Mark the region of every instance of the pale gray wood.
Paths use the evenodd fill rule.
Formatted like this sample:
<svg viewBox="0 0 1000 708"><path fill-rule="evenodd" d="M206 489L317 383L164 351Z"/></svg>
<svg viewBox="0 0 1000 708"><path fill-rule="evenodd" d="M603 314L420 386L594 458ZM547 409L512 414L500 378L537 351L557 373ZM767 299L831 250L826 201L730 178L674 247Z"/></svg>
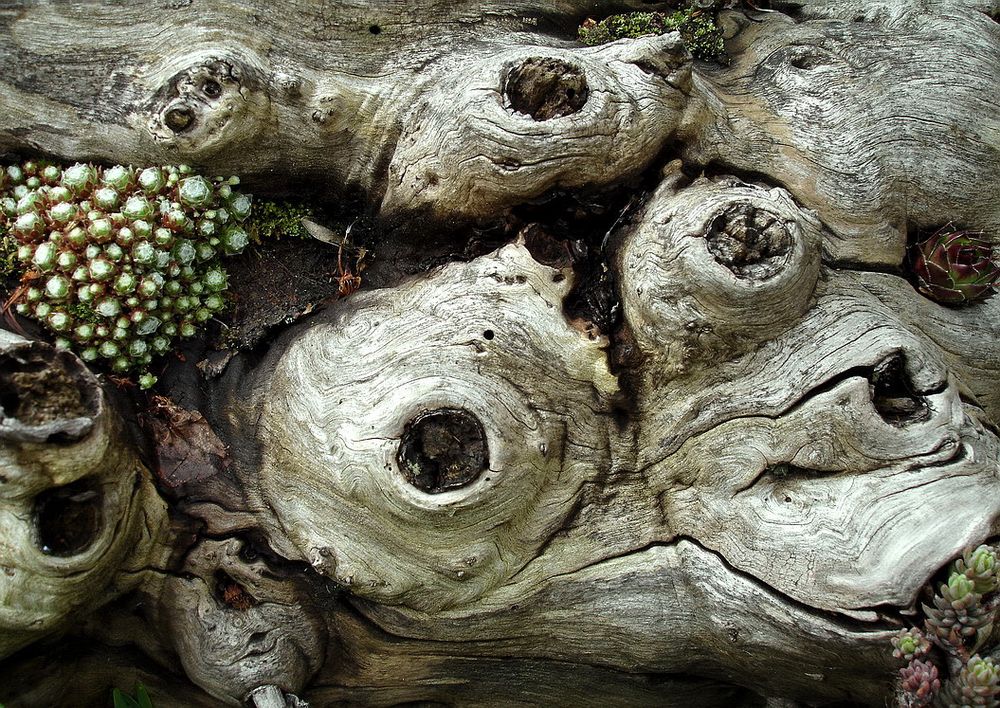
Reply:
<svg viewBox="0 0 1000 708"><path fill-rule="evenodd" d="M935 228L950 222L996 235L1000 230L1000 186L992 176L1000 173L1000 117L995 98L995 77L1000 74L1000 24L983 11L996 3L944 2L901 2L824 2L813 12L811 2L801 3L805 17L819 16L817 21L798 22L779 13L767 13L750 20L736 14L730 16L734 62L727 68L695 73L690 105L679 133L685 159L768 176L768 180L791 188L799 202L817 211L830 230L824 241L824 253L845 265L900 266L908 230Z"/></svg>
<svg viewBox="0 0 1000 708"><path fill-rule="evenodd" d="M172 638L186 673L194 683L219 700L238 706L247 701L254 690L262 686L273 686L292 694L300 692L323 663L326 647L326 632L323 620L313 606L308 586L301 581L280 579L271 572L263 560L245 562L240 559L242 544L232 538L227 541L205 541L190 552L184 563L184 573L165 579L156 605L165 631Z"/></svg>
<svg viewBox="0 0 1000 708"><path fill-rule="evenodd" d="M513 655L552 658L616 668L631 672L694 673L753 687L758 691L814 701L842 700L881 705L886 672L891 670L892 658L883 648L891 632L890 623L858 621L820 612L790 601L751 576L733 572L718 555L689 540L681 539L597 561L539 584L533 592L518 587L517 598L500 597L436 616L365 602L361 609L379 624L405 636L438 641L461 638L466 655L491 655L501 650Z"/></svg>
<svg viewBox="0 0 1000 708"><path fill-rule="evenodd" d="M272 364L262 367L267 381L253 380L247 388L255 398L245 414L259 443L259 461L245 472L295 548L296 556L360 596L432 610L473 601L518 572L562 525L581 487L596 480L611 463L611 396L618 388L603 351L606 342L589 338L568 324L559 305L571 286L569 277L535 262L523 246L509 246L489 257L450 266L393 291L360 293L298 335ZM482 421L489 451L489 467L469 486L432 496L405 482L396 456L405 426L424 411L463 409ZM235 412L246 405L234 401Z"/></svg>
<svg viewBox="0 0 1000 708"><path fill-rule="evenodd" d="M111 404L99 380L73 355L55 350L51 345L7 334L0 349L6 374L18 371L63 378L60 384L79 388L83 408L59 418L39 411L51 403L37 398L18 400L22 391L15 382L5 380L0 437L0 658L82 620L87 614L147 579L146 565L164 558L160 544L166 533L166 506L153 487L151 477L128 438L120 414ZM86 539L74 552L54 553L45 547L49 537L41 528L39 501L51 492L82 481L87 484L78 493L97 497L99 519ZM53 384L54 396L63 392Z"/></svg>
<svg viewBox="0 0 1000 708"><path fill-rule="evenodd" d="M950 222L1000 235L1000 115L995 98L1000 56L997 4L979 1L775 4L789 13L725 12L729 66L692 62L674 33L585 49L572 41L577 21L640 2L417 2L142 3L18 3L0 14L0 150L135 163L188 161L216 172L236 172L266 192L304 178L331 196L357 189L372 214L421 232L503 220L509 208L556 190L595 190L642 174L660 184L606 239L623 311L622 331L599 333L562 311L575 274L538 264L523 243L344 299L275 340L262 360L237 356L210 392L207 410L232 459L228 473L205 479L176 505L198 529L166 528L164 508L109 408L72 445L4 440L1 549L33 570L0 579L0 653L25 648L0 665L0 701L16 706L51 701L107 702L106 688L141 677L167 705L236 705L260 695L295 695L313 704L436 701L469 705L755 705L763 698L884 705L894 664L886 643L921 586L964 547L995 537L1000 516L1000 298L959 310L932 303L901 276L907 235ZM36 494L99 468L120 518L80 566L37 557L27 526ZM439 409L464 410L482 424L490 461L476 481L435 495L411 485L401 470L400 441L419 416ZM587 79L588 99L559 116L538 118L517 110L510 77L533 60L553 61ZM898 360L905 401L884 401L877 379ZM738 240L766 230L762 256L741 260ZM106 600L134 587L143 616ZM69 677L46 674L45 656L81 667ZM611 363L629 343L634 350L621 368Z"/></svg>
<svg viewBox="0 0 1000 708"><path fill-rule="evenodd" d="M486 83L479 88L498 104L504 65L513 55L564 51L582 14L645 6L640 0L595 3L526 1L473 3L347 2L300 0L283 3L281 9L250 2L167 3L151 0L123 4L95 1L84 3L8 3L0 11L0 64L10 68L0 83L0 151L41 150L69 160L92 159L139 164L183 161L265 184L276 174L320 180L337 192L348 186L378 192L386 189L386 168L403 136L431 126L420 118L428 112L458 109L455 92L470 92L468 54L478 54ZM639 150L653 149L666 138L656 127L665 119L639 116L639 104L617 106L610 100L618 90L636 89L635 101L676 111L677 91L621 63L604 68L598 50L587 67L595 73L595 104L605 104L605 116L634 123L632 150L622 150L618 174L637 166ZM576 129L593 148L611 143L595 112L590 123ZM576 174L559 159L525 172L544 176ZM503 119L494 132L518 141L509 131L524 121L495 113L482 123ZM566 120L540 129L539 141L565 147L558 137ZM616 177L591 157L593 149L579 149L583 168ZM167 125L170 111L180 111L188 117L186 129L176 132ZM460 179L450 156L441 182ZM645 40L650 58L660 45L666 40ZM606 53L626 62L620 47ZM449 133L448 142L465 140Z"/></svg>

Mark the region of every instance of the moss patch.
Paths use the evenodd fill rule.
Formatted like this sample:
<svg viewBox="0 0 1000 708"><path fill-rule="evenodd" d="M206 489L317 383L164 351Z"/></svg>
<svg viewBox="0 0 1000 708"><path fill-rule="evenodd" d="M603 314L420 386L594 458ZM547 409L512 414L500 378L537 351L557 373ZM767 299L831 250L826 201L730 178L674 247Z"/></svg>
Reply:
<svg viewBox="0 0 1000 708"><path fill-rule="evenodd" d="M3 234L0 238L0 284L6 289L11 289L20 276L21 268L17 256L17 241L8 234Z"/></svg>
<svg viewBox="0 0 1000 708"><path fill-rule="evenodd" d="M722 32L712 15L696 9L684 9L672 13L652 12L638 12L614 15L598 22L592 19L585 21L578 31L580 41L590 46L603 44L621 39L663 34L678 30L687 49L695 58L711 61L720 61L726 56Z"/></svg>
<svg viewBox="0 0 1000 708"><path fill-rule="evenodd" d="M309 235L302 223L302 218L312 218L315 214L313 208L300 202L259 200L254 202L246 228L250 237L254 242L259 244L263 242L288 238L305 238Z"/></svg>

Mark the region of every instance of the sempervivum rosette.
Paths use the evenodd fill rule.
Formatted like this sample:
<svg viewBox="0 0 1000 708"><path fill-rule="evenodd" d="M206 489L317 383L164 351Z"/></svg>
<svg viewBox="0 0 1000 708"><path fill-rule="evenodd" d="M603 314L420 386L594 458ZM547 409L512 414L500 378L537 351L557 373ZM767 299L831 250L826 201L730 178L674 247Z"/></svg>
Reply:
<svg viewBox="0 0 1000 708"><path fill-rule="evenodd" d="M975 303L992 295L995 287L1000 280L1000 264L996 261L992 244L984 238L981 232L951 229L947 227L937 231L914 246L911 252L911 265L918 282L919 291L936 302L949 305L959 305Z"/></svg>
<svg viewBox="0 0 1000 708"><path fill-rule="evenodd" d="M0 227L15 239L24 274L16 299L17 313L39 320L55 333L57 346L74 349L86 362L104 361L115 373L140 372L139 384L146 389L156 381L147 369L155 356L169 351L176 337L190 337L225 304L226 274L219 264L220 256L241 252L250 240L240 224L250 213L250 198L232 190L238 178L203 178L184 165L141 169L77 164L64 170L49 164L29 162L7 168L0 180Z"/></svg>
<svg viewBox="0 0 1000 708"><path fill-rule="evenodd" d="M997 575L1000 570L1000 563L997 558L996 551L992 546L981 545L974 550L969 549L954 564L954 572L963 574L974 583L974 592L982 595L996 591L998 587L998 579Z"/></svg>

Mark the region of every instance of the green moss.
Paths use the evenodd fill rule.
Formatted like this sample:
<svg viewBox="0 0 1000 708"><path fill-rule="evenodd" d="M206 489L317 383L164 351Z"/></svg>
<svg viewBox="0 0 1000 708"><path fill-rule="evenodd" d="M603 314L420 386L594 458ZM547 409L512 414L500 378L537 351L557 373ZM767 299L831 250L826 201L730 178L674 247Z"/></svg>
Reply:
<svg viewBox="0 0 1000 708"><path fill-rule="evenodd" d="M21 271L17 257L17 243L15 239L8 234L4 234L0 239L0 282L6 282L18 277Z"/></svg>
<svg viewBox="0 0 1000 708"><path fill-rule="evenodd" d="M699 10L689 8L668 14L660 12L639 12L614 15L598 22L589 19L577 30L580 41L590 46L603 44L621 39L655 35L678 31L686 47L694 57L704 60L719 61L724 57L725 49L721 30L711 15Z"/></svg>
<svg viewBox="0 0 1000 708"><path fill-rule="evenodd" d="M67 312L75 319L82 323L95 324L100 324L102 320L101 316L93 309L90 306L83 303L77 303L67 307Z"/></svg>
<svg viewBox="0 0 1000 708"><path fill-rule="evenodd" d="M303 218L310 218L314 216L314 211L310 206L298 202L257 200L253 205L246 229L252 240L256 243L285 238L305 238L310 236L301 222Z"/></svg>

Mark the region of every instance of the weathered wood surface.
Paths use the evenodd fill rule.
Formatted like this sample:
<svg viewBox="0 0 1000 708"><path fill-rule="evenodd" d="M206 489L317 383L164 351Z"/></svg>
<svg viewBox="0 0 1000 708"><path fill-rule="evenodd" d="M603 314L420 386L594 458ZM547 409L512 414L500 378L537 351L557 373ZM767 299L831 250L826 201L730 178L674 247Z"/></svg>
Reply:
<svg viewBox="0 0 1000 708"><path fill-rule="evenodd" d="M166 505L156 492L149 473L141 462L118 415L95 376L72 354L56 351L51 345L6 335L0 341L0 382L3 392L3 413L0 417L0 630L0 659L50 634L78 623L99 606L140 585L147 567L165 561L159 542L166 532Z"/></svg>
<svg viewBox="0 0 1000 708"><path fill-rule="evenodd" d="M219 379L199 380L191 397L228 447L230 466L167 490L174 523L126 438L128 411L79 372L98 409L75 417L74 439L25 439L6 395L0 429L0 552L0 636L0 703L105 703L110 688L142 680L164 705L274 704L392 704L763 705L765 695L809 703L885 704L894 665L887 640L923 584L963 548L997 535L1000 512L1000 298L959 310L928 301L904 276L904 247L917 231L952 222L1000 239L1000 116L994 88L1000 72L1000 2L772 3L781 12L725 11L728 66L693 62L675 33L584 49L572 40L578 21L620 9L661 7L640 2L300 3L213 2L16 4L0 10L0 150L133 163L188 161L276 194L311 182L332 199L356 192L386 234L418 251L438 233L460 245L468 226L517 223L523 238L468 262L455 263L339 301L269 343L266 351L237 356ZM612 276L616 297L597 303L593 322L566 309L582 277L565 258L543 258L529 237L566 227L544 213L553 192L600 200L604 188L634 191L629 208L590 244ZM100 537L85 551L57 561L38 549L38 494L90 476L107 497ZM542 202L526 218L517 207Z"/></svg>

